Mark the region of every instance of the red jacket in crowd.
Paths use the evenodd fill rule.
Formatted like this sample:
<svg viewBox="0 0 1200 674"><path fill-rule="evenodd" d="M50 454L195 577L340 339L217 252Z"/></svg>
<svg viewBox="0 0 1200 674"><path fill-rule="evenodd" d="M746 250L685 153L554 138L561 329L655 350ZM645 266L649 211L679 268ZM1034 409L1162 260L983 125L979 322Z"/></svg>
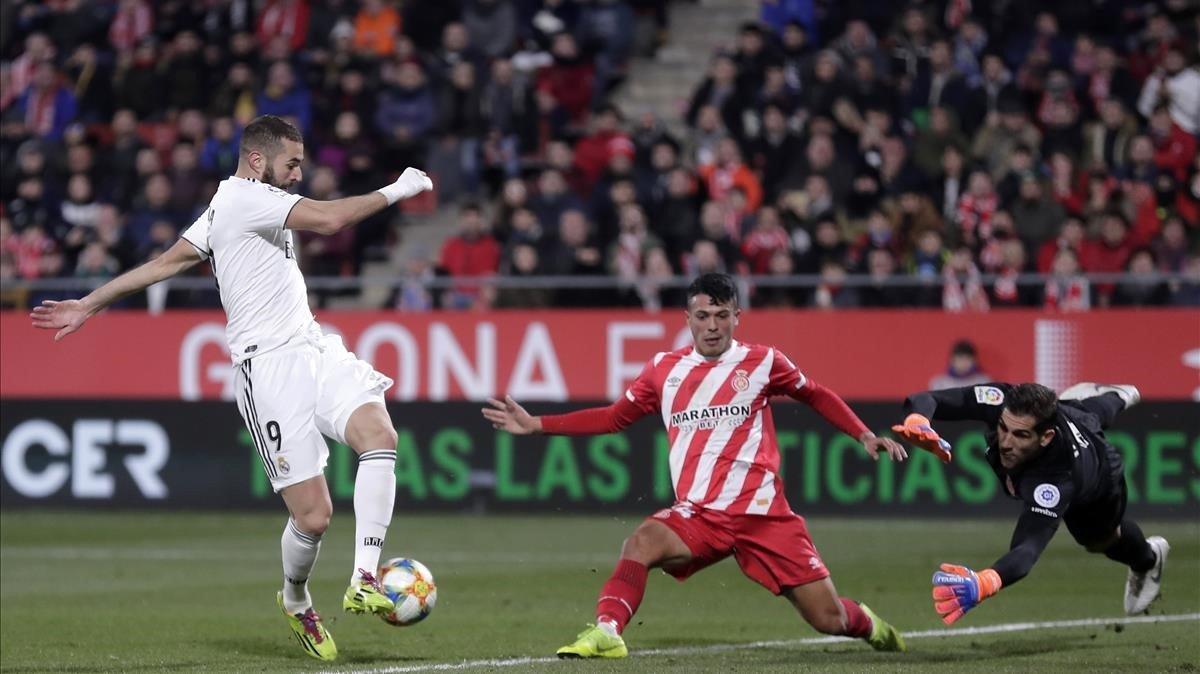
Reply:
<svg viewBox="0 0 1200 674"><path fill-rule="evenodd" d="M485 276L497 273L499 266L501 250L496 240L490 234L476 237L455 236L446 241L441 252L441 266L449 275L458 277Z"/></svg>

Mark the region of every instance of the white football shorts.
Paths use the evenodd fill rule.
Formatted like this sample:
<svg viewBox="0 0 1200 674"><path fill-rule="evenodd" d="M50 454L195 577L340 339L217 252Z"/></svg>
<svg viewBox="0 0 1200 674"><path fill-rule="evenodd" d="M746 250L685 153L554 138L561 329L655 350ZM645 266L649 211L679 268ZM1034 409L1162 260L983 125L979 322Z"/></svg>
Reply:
<svg viewBox="0 0 1200 674"><path fill-rule="evenodd" d="M275 492L323 473L329 452L324 435L346 445L345 430L351 414L362 405L373 402L384 403L384 393L394 382L346 349L340 336L321 334L318 327L310 332L298 335L281 347L248 359L235 367L235 393L238 406L249 430L265 471Z"/></svg>

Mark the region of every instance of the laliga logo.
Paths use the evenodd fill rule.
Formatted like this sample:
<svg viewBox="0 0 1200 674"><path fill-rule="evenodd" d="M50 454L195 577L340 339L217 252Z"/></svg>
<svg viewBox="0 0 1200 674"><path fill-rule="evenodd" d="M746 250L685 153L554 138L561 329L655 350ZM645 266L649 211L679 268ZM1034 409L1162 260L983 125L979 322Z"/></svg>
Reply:
<svg viewBox="0 0 1200 674"><path fill-rule="evenodd" d="M744 392L749 389L750 383L747 371L739 369L735 371L735 375L731 383L733 389L738 392Z"/></svg>

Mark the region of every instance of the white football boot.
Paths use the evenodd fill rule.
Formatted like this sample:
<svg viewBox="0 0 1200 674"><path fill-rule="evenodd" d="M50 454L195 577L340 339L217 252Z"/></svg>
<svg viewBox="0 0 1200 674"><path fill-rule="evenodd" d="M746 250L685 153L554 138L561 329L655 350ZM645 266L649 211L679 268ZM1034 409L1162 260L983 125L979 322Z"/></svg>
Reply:
<svg viewBox="0 0 1200 674"><path fill-rule="evenodd" d="M1144 612L1154 600L1159 596L1161 585L1162 574L1170 547L1168 542L1162 536L1152 536L1147 538L1147 542L1156 553L1156 563L1147 571L1139 574L1130 569L1128 574L1125 592L1124 605L1125 610L1128 615L1135 615Z"/></svg>
<svg viewBox="0 0 1200 674"><path fill-rule="evenodd" d="M1126 384L1101 384L1090 382L1077 383L1066 389L1058 396L1060 400L1079 400L1097 396L1110 392L1115 393L1125 402L1125 409L1129 409L1141 401L1140 393L1135 386Z"/></svg>

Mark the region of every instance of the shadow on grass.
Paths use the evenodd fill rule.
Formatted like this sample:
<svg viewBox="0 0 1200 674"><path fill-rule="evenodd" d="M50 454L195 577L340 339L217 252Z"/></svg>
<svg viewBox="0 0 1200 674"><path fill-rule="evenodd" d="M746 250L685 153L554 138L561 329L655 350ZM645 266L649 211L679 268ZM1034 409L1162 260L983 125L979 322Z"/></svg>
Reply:
<svg viewBox="0 0 1200 674"><path fill-rule="evenodd" d="M299 646L294 641L281 638L259 638L246 636L242 637L230 637L204 642L226 659L231 654L252 657L259 657L275 661L281 667L296 667L307 665L326 667L333 666L374 664L382 667L399 663L425 662L426 658L404 655L395 651L368 647L364 649L361 644L349 652L340 650L336 661L332 663L322 662L304 655Z"/></svg>

